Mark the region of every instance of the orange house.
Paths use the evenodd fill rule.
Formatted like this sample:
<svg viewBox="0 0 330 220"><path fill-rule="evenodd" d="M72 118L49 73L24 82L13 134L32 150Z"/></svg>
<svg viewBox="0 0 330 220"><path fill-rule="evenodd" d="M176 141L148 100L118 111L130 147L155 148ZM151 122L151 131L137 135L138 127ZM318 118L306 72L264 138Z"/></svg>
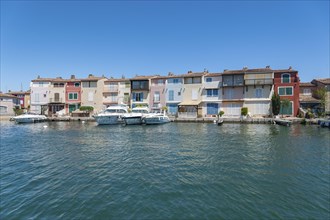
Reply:
<svg viewBox="0 0 330 220"><path fill-rule="evenodd" d="M298 71L294 70L290 67L289 69L283 70L274 70L274 92L279 95L281 100L285 99L289 100L291 104L288 108L283 108L281 105L281 109L280 114L288 115L293 116L297 116L299 112L299 92L300 82L298 75Z"/></svg>

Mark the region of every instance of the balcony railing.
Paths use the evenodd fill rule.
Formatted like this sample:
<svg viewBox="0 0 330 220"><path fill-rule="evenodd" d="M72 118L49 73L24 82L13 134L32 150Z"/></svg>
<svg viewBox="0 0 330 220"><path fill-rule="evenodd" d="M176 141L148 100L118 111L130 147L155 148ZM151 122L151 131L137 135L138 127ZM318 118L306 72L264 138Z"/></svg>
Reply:
<svg viewBox="0 0 330 220"><path fill-rule="evenodd" d="M271 79L245 79L245 85L272 85L273 83L273 79L269 78Z"/></svg>
<svg viewBox="0 0 330 220"><path fill-rule="evenodd" d="M62 103L62 98L50 98L49 101L49 103Z"/></svg>
<svg viewBox="0 0 330 220"><path fill-rule="evenodd" d="M181 118L197 118L197 112L178 112L178 117Z"/></svg>
<svg viewBox="0 0 330 220"><path fill-rule="evenodd" d="M230 81L228 82L223 82L222 85L223 87L234 86L243 86L244 85L243 82L234 82Z"/></svg>

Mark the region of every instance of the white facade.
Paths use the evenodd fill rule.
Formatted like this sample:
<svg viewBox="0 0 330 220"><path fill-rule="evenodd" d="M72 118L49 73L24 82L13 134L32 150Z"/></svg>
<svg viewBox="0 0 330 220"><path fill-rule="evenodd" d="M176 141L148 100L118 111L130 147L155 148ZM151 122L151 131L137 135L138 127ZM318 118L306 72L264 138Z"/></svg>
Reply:
<svg viewBox="0 0 330 220"><path fill-rule="evenodd" d="M49 102L49 100L51 96L51 82L49 81L39 81L39 80L30 83L30 87L31 91L30 95L31 103L30 107L30 111L39 114L45 114L47 111L47 106Z"/></svg>
<svg viewBox="0 0 330 220"><path fill-rule="evenodd" d="M202 94L202 113L204 117L217 116L221 109L222 97L222 92L221 88L222 82L222 78L221 74L208 74L203 76L202 85L203 89Z"/></svg>

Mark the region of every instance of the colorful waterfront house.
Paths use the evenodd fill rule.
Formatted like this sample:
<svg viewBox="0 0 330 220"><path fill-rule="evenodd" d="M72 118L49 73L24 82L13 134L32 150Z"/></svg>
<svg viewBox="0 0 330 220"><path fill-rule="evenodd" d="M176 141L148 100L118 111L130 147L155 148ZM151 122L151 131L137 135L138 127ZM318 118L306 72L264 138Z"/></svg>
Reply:
<svg viewBox="0 0 330 220"><path fill-rule="evenodd" d="M133 108L139 106L149 107L150 108L149 104L150 88L150 79L154 77L152 76L137 76L135 77L130 79L131 85L131 107Z"/></svg>
<svg viewBox="0 0 330 220"><path fill-rule="evenodd" d="M58 78L51 79L50 83L49 92L48 111L48 116L50 116L50 117L54 115L65 108L66 100L66 96L65 89L67 81L61 77L56 77Z"/></svg>
<svg viewBox="0 0 330 220"><path fill-rule="evenodd" d="M202 104L201 106L202 98L202 94L203 90L202 85L202 76L208 72L201 72L193 73L192 71L188 71L188 74L181 75L184 81L182 93L183 97L182 98L182 102L178 104L178 117L181 118L193 118L202 117Z"/></svg>
<svg viewBox="0 0 330 220"><path fill-rule="evenodd" d="M310 83L304 83L300 82L299 91L299 97L300 109L305 113L309 110L313 111L311 112L317 113L317 112L320 107L320 100L314 97L313 95L317 89L317 85Z"/></svg>
<svg viewBox="0 0 330 220"><path fill-rule="evenodd" d="M162 76L156 76L150 79L151 84L150 85L150 97L149 102L150 110L153 112L162 112L163 107L167 106L166 105L166 90L165 92L166 77Z"/></svg>
<svg viewBox="0 0 330 220"><path fill-rule="evenodd" d="M222 97L221 87L222 85L222 73L208 73L203 76L202 81L202 85L203 89L202 92L202 108L203 116L206 117L213 117L217 116L221 109Z"/></svg>
<svg viewBox="0 0 330 220"><path fill-rule="evenodd" d="M88 78L82 79L81 80L81 86L82 84L81 91L81 106L90 106L94 108L94 112L98 112L102 110L104 108L103 103L103 99L104 83L107 79L103 76L101 77L97 77L91 74L89 74Z"/></svg>
<svg viewBox="0 0 330 220"><path fill-rule="evenodd" d="M274 92L279 95L281 100L289 100L291 104L290 103L289 107L285 107L281 106L280 114L282 115L293 116L297 116L299 111L299 82L298 71L294 70L290 67L289 69L278 70L274 70Z"/></svg>
<svg viewBox="0 0 330 220"><path fill-rule="evenodd" d="M248 69L244 71L244 83L245 87L244 96L244 102L243 106L248 108L248 112L249 112L251 116L271 116L271 99L273 94L274 88L273 89L274 74L273 70L268 66L266 68L252 69Z"/></svg>
<svg viewBox="0 0 330 220"><path fill-rule="evenodd" d="M0 93L0 116L14 116L15 114L14 109L16 108L20 108L20 99L16 96L8 94Z"/></svg>
<svg viewBox="0 0 330 220"><path fill-rule="evenodd" d="M182 91L183 93L183 77L175 75L174 74L170 72L166 78L165 89L165 99L166 105L168 109L168 114L173 116L177 116L178 112L178 104L182 102L183 96Z"/></svg>
<svg viewBox="0 0 330 220"><path fill-rule="evenodd" d="M111 78L105 81L104 80L103 100L103 106L108 107L112 105L125 104L129 105L130 95L129 97L130 91L130 82L129 80L124 78L120 79L117 79Z"/></svg>
<svg viewBox="0 0 330 220"><path fill-rule="evenodd" d="M28 109L30 105L30 91L25 91L27 92L21 91L9 91L7 94L15 96L19 99L20 104L20 108L24 109Z"/></svg>
<svg viewBox="0 0 330 220"><path fill-rule="evenodd" d="M82 84L80 79L76 79L75 75L71 75L70 79L68 79L66 84L65 91L65 109L66 109L65 113L68 114L69 114L76 110L80 108L81 104L81 88Z"/></svg>
<svg viewBox="0 0 330 220"><path fill-rule="evenodd" d="M49 78L42 78L38 75L37 79L32 80L30 84L30 88L31 92L30 97L30 111L35 113L38 114L48 114L48 104L52 94L50 92L51 83L53 79Z"/></svg>
<svg viewBox="0 0 330 220"><path fill-rule="evenodd" d="M224 116L229 117L239 117L241 114L241 108L243 107L245 94L244 83L244 73L247 69L246 67L242 69L244 70L225 70L222 74L222 109L224 112Z"/></svg>
<svg viewBox="0 0 330 220"><path fill-rule="evenodd" d="M312 80L312 82L311 83L317 86L318 90L320 88L324 88L326 91L326 99L325 112L328 114L330 114L330 78L325 78L323 79L316 79Z"/></svg>

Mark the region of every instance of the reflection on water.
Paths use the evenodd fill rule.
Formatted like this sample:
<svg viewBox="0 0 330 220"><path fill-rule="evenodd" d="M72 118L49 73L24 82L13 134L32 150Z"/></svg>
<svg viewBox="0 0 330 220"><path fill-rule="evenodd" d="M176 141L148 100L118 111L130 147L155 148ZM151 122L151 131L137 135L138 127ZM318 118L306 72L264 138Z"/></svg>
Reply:
<svg viewBox="0 0 330 220"><path fill-rule="evenodd" d="M328 217L330 212L329 167L330 153L328 129L321 129L316 126L304 126L296 125L289 127L260 124L226 124L219 126L213 124L171 123L159 126L98 126L92 122L67 122L18 125L1 121L1 177L1 192L0 215L1 219L14 218L58 218L75 219L79 218L148 219L181 218L185 219L260 218L309 218L324 219Z"/></svg>

